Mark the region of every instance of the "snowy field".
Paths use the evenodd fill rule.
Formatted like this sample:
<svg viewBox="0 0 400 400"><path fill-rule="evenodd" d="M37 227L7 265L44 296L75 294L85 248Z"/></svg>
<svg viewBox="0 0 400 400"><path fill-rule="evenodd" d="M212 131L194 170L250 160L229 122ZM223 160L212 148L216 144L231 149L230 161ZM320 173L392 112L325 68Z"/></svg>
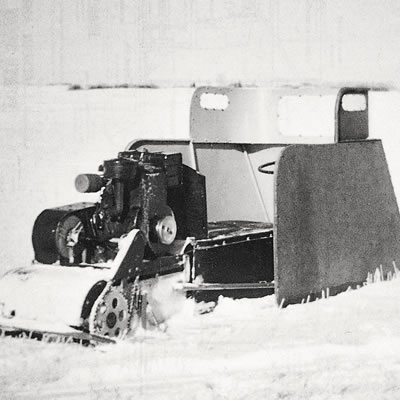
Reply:
<svg viewBox="0 0 400 400"><path fill-rule="evenodd" d="M2 399L213 399L319 399L395 399L400 397L400 278L386 282L381 282L312 303L280 309L275 305L273 296L257 299L234 300L222 298L213 313L199 315L190 299L186 301L182 312L169 321L165 331L148 332L115 345L103 345L96 347L82 347L76 344L46 343L23 339L0 338L0 383Z"/></svg>

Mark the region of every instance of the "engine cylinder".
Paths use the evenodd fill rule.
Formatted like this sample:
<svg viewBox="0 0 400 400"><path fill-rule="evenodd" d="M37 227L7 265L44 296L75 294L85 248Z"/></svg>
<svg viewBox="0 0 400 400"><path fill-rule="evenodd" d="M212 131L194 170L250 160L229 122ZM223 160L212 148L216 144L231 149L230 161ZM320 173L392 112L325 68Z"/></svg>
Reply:
<svg viewBox="0 0 400 400"><path fill-rule="evenodd" d="M113 159L104 161L104 177L107 179L121 179L123 180L128 179L132 179L135 177L136 169L136 163L130 160L119 158L117 159Z"/></svg>

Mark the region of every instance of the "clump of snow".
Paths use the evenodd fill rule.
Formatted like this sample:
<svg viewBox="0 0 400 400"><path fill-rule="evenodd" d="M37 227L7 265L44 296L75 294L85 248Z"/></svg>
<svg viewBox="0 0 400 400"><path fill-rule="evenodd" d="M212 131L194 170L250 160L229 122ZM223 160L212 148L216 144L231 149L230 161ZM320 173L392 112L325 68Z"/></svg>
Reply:
<svg viewBox="0 0 400 400"><path fill-rule="evenodd" d="M141 283L143 292L144 290L147 294L147 300L149 304L150 319L154 318L157 323L162 323L180 311L184 305L186 298L185 293L174 289L176 285L183 281L184 277L184 272L180 272L162 276L158 276L153 279L149 279Z"/></svg>

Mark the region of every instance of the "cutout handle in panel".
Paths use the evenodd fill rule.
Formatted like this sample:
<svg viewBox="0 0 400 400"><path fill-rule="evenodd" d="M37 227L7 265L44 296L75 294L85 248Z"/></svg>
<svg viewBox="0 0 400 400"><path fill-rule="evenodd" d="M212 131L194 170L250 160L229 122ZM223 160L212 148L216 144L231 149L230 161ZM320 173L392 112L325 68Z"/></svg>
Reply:
<svg viewBox="0 0 400 400"><path fill-rule="evenodd" d="M369 135L368 110L368 88L342 88L339 92L336 100L335 117L335 141L338 142L357 141L367 139Z"/></svg>

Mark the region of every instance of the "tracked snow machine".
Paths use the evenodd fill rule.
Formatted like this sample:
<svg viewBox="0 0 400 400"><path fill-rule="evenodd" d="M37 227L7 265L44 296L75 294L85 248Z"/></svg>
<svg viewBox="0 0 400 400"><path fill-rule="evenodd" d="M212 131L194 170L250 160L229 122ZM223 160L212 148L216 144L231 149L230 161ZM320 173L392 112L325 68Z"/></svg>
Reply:
<svg viewBox="0 0 400 400"><path fill-rule="evenodd" d="M278 132L276 117L281 91L261 91L257 89L201 87L194 92L191 103L190 138L183 140L134 140L114 159L104 161L98 174L81 174L74 181L78 192L100 194L98 203L79 203L44 210L36 219L32 234L35 262L29 267L10 271L0 279L0 327L5 332L28 332L33 335L58 334L68 337L95 340L123 336L148 322L161 323L180 307L180 299L191 296L199 300L214 300L220 295L239 297L255 297L275 293L278 304L287 305L318 297L327 289L332 295L364 281L379 266L386 275L400 258L400 217L381 141L368 139L368 88L343 88L337 95L335 115L335 137L329 142L320 137L287 137ZM349 97L361 100L361 107L347 107Z"/></svg>

